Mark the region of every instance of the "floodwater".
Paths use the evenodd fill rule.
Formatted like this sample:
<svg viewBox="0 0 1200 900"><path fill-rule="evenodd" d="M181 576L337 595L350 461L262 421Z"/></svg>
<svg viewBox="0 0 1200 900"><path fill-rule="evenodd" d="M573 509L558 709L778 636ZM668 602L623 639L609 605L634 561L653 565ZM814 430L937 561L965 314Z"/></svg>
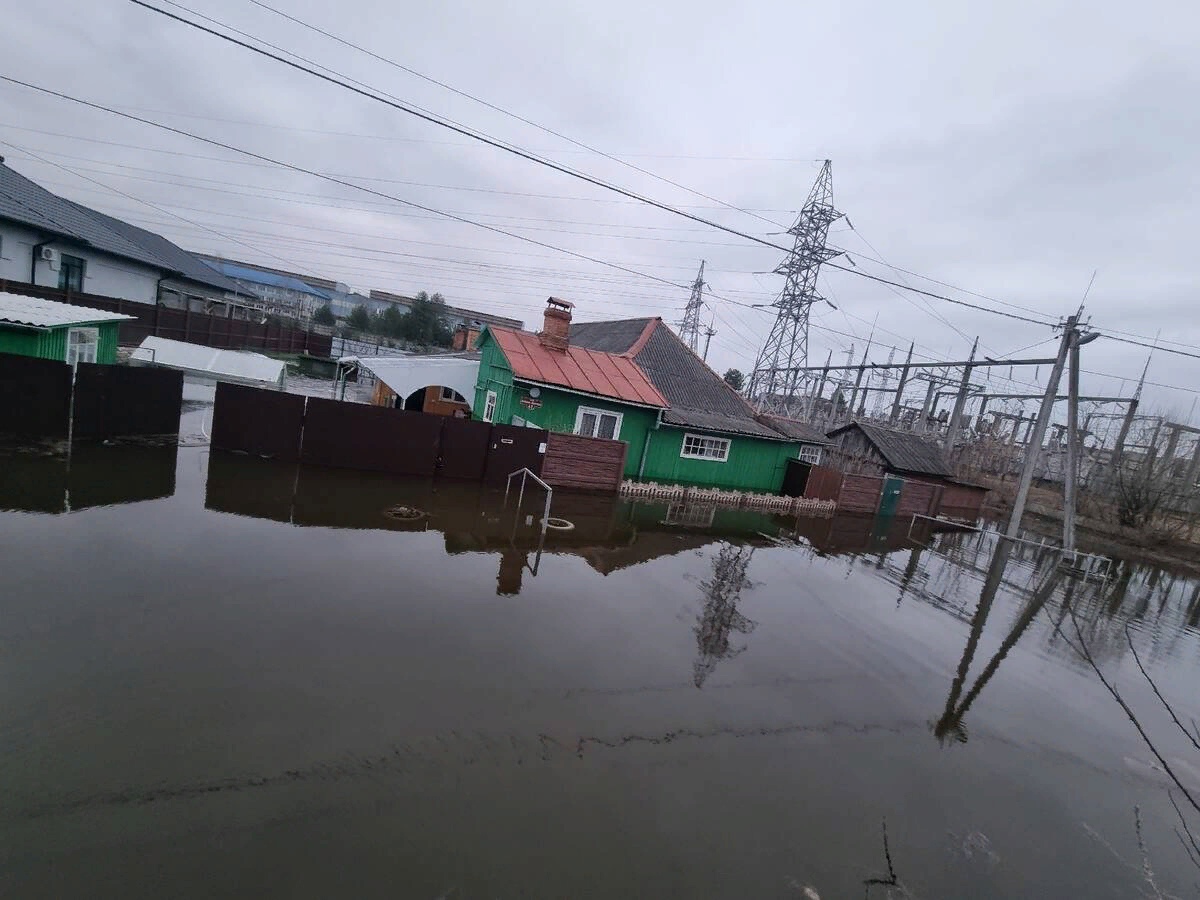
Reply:
<svg viewBox="0 0 1200 900"><path fill-rule="evenodd" d="M1149 893L1134 818L1158 889L1184 898L1199 893L1200 870L1186 858L1162 765L1068 639L1079 640L1063 601L1069 596L1087 648L1155 740L1163 759L1194 796L1200 793L1200 754L1173 725L1138 669L1128 640L1184 723L1199 717L1200 606L1196 584L1133 566L1098 586L1057 577L1032 548L1016 547L1006 566L994 565L991 534L908 532L908 523L789 519L742 512L555 496L552 513L574 522L573 531L539 533L540 501L531 488L519 513L496 491L281 465L207 450L204 402L188 403L181 447L87 447L66 459L30 453L0 456L0 896L13 897L763 898L818 897L1139 897Z"/></svg>

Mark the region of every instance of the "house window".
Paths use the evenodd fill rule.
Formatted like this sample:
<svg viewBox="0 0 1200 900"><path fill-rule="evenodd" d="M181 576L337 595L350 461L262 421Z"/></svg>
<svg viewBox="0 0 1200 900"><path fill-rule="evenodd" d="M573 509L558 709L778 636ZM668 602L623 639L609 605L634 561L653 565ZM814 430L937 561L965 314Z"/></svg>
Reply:
<svg viewBox="0 0 1200 900"><path fill-rule="evenodd" d="M97 360L99 333L99 328L73 328L68 331L66 361L73 369L81 362L94 364Z"/></svg>
<svg viewBox="0 0 1200 900"><path fill-rule="evenodd" d="M681 452L681 458L690 458L724 462L727 461L731 442L727 439L690 434L685 434Z"/></svg>
<svg viewBox="0 0 1200 900"><path fill-rule="evenodd" d="M610 412L588 407L579 407L577 415L574 433L578 435L608 439L619 439L623 414Z"/></svg>
<svg viewBox="0 0 1200 900"><path fill-rule="evenodd" d="M483 414L483 421L490 423L494 421L497 404L497 394L493 391L487 391L486 396Z"/></svg>
<svg viewBox="0 0 1200 900"><path fill-rule="evenodd" d="M58 289L67 291L82 292L85 273L86 261L81 258L60 253Z"/></svg>
<svg viewBox="0 0 1200 900"><path fill-rule="evenodd" d="M822 454L822 448L819 446L807 445L803 445L800 450L799 457L801 461L815 465L820 465Z"/></svg>
<svg viewBox="0 0 1200 900"><path fill-rule="evenodd" d="M681 525L687 527L694 527L707 528L712 526L715 518L716 505L691 505L681 502L674 502L669 505L664 521L665 525Z"/></svg>

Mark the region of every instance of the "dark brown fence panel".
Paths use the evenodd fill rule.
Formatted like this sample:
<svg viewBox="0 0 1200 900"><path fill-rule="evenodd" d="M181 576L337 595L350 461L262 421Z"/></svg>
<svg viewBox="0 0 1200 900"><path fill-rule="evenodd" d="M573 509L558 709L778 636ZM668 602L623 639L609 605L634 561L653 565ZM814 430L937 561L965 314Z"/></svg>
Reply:
<svg viewBox="0 0 1200 900"><path fill-rule="evenodd" d="M845 474L842 478L841 488L837 500L838 512L859 512L874 513L878 507L885 479L874 476Z"/></svg>
<svg viewBox="0 0 1200 900"><path fill-rule="evenodd" d="M467 419L448 418L443 418L443 429L441 441L441 458L438 473L442 477L463 480L480 481L483 477L490 443L492 427L489 423Z"/></svg>
<svg viewBox="0 0 1200 900"><path fill-rule="evenodd" d="M12 354L0 354L0 435L25 439L66 439L69 427L71 388L71 369L65 363Z"/></svg>
<svg viewBox="0 0 1200 900"><path fill-rule="evenodd" d="M522 468L527 468L540 476L545 456L548 431L511 425L493 425L492 433L484 479L489 484L504 484L509 474Z"/></svg>
<svg viewBox="0 0 1200 900"><path fill-rule="evenodd" d="M938 487L934 484L920 481L906 480L903 487L896 514L901 516L924 515L931 514Z"/></svg>
<svg viewBox="0 0 1200 900"><path fill-rule="evenodd" d="M623 479L628 444L620 441L556 433L550 433L547 438L547 446L540 476L553 487L576 490L616 493Z"/></svg>
<svg viewBox="0 0 1200 900"><path fill-rule="evenodd" d="M226 383L217 383L214 405L212 428L212 449L239 451L287 462L296 462L300 455L301 432L305 415L305 397Z"/></svg>
<svg viewBox="0 0 1200 900"><path fill-rule="evenodd" d="M119 366L82 363L77 366L75 379L72 440L102 440L121 437L178 434L182 401L183 373L166 369Z"/></svg>
<svg viewBox="0 0 1200 900"><path fill-rule="evenodd" d="M842 473L834 469L818 465L811 468L805 487L804 496L811 499L830 500L837 500L842 488Z"/></svg>
<svg viewBox="0 0 1200 900"><path fill-rule="evenodd" d="M309 464L428 477L434 475L438 458L443 419L436 416L310 397L307 408L301 459Z"/></svg>

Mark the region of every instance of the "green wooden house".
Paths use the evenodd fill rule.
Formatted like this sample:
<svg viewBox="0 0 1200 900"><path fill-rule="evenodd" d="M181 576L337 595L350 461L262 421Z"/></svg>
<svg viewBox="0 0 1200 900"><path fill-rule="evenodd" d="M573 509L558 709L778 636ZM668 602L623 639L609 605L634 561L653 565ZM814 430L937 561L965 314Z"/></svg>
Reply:
<svg viewBox="0 0 1200 900"><path fill-rule="evenodd" d="M10 293L0 293L0 352L66 362L74 366L77 362L116 363L119 324L132 316Z"/></svg>
<svg viewBox="0 0 1200 900"><path fill-rule="evenodd" d="M826 441L823 435L796 422L757 416L752 408L673 333L659 317L571 325L572 305L551 297L541 334L489 326L476 342L481 358L474 408L476 417L499 423L525 424L553 430L626 441L626 478L771 493L779 491L789 459L817 462Z"/></svg>

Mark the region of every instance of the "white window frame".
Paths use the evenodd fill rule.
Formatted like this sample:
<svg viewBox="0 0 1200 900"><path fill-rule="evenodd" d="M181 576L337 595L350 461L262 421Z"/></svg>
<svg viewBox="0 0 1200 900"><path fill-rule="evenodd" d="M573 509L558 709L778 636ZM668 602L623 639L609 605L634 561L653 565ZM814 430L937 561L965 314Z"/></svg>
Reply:
<svg viewBox="0 0 1200 900"><path fill-rule="evenodd" d="M444 386L440 386L440 400L447 402L462 402L454 389L443 385Z"/></svg>
<svg viewBox="0 0 1200 900"><path fill-rule="evenodd" d="M681 445L680 458L693 459L723 463L728 461L731 445L731 439L692 433L685 433ZM723 455L716 456L701 452L688 452L688 446L689 440L700 443L709 442L720 445Z"/></svg>
<svg viewBox="0 0 1200 900"><path fill-rule="evenodd" d="M497 405L497 393L494 391L487 391L486 393L483 414L483 421L490 423L494 422Z"/></svg>
<svg viewBox="0 0 1200 900"><path fill-rule="evenodd" d="M608 417L616 419L612 440L620 440L621 429L623 424L623 413L596 408L581 406L577 408L577 414L573 434L589 437L599 437L599 430L602 417ZM595 425L591 434L585 434L582 430L583 417L589 414L595 416Z"/></svg>
<svg viewBox="0 0 1200 900"><path fill-rule="evenodd" d="M80 362L97 363L100 336L98 327L73 327L68 330L66 346L66 361L74 370ZM90 340L76 341L72 340L77 336L81 336ZM80 348L86 348L85 352L80 352Z"/></svg>
<svg viewBox="0 0 1200 900"><path fill-rule="evenodd" d="M823 453L823 447L816 445L802 445L799 452L798 459L812 465L820 465Z"/></svg>

